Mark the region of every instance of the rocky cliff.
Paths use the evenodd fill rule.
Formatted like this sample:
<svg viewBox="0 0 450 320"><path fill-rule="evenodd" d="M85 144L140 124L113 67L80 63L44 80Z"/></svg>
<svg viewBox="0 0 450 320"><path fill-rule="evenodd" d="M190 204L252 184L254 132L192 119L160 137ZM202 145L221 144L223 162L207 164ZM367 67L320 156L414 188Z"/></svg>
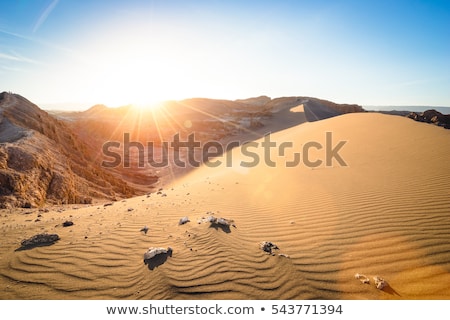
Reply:
<svg viewBox="0 0 450 320"><path fill-rule="evenodd" d="M12 206L27 207L41 206L48 202L57 203L89 203L94 198L112 199L118 197L126 197L134 194L134 189L99 166L88 146L79 140L65 123L56 119L26 99L18 95L4 92L0 96L0 207L8 207Z"/></svg>

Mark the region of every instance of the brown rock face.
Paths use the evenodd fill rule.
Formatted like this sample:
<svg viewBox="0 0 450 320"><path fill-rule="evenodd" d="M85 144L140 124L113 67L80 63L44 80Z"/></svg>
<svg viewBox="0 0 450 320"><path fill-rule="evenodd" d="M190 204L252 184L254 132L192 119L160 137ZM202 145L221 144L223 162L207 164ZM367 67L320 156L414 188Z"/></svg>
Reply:
<svg viewBox="0 0 450 320"><path fill-rule="evenodd" d="M134 190L125 183L102 169L95 161L91 155L87 146L77 139L68 126L54 118L21 96L3 92L0 96L0 207L17 206L21 207L40 206L47 202L58 203L90 203L94 197L109 198L134 195Z"/></svg>

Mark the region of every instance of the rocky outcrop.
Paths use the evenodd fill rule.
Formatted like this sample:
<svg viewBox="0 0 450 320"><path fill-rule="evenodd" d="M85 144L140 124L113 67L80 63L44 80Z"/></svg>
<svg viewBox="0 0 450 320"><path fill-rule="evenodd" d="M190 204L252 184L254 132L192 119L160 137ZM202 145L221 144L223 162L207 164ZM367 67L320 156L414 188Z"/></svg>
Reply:
<svg viewBox="0 0 450 320"><path fill-rule="evenodd" d="M44 246L48 246L53 244L57 241L61 239L60 238L57 234L52 234L42 233L44 234L39 234L35 235L30 238L21 241L21 247L16 250L17 251L25 250L34 248L35 247Z"/></svg>
<svg viewBox="0 0 450 320"><path fill-rule="evenodd" d="M443 127L446 129L450 129L450 115L445 115L433 109L429 110L427 110L421 113L412 112L407 115L407 117L416 121L430 123Z"/></svg>
<svg viewBox="0 0 450 320"><path fill-rule="evenodd" d="M68 203L90 203L93 198L111 198L134 195L134 190L121 180L107 172L96 163L88 147L77 138L66 124L56 119L21 96L4 92L0 96L0 207L39 207L48 202L61 204Z"/></svg>

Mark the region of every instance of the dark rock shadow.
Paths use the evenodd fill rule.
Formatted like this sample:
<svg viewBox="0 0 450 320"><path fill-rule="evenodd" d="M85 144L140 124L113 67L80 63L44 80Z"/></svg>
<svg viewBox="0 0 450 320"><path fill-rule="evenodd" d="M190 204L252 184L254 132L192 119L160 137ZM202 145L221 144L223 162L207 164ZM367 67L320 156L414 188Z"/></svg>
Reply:
<svg viewBox="0 0 450 320"><path fill-rule="evenodd" d="M162 253L157 255L150 259L145 259L144 262L147 266L149 270L153 270L166 262L168 258L172 256L172 252L171 250L166 253Z"/></svg>
<svg viewBox="0 0 450 320"><path fill-rule="evenodd" d="M220 224L216 223L211 223L209 227L212 228L214 228L216 230L220 229L224 232L227 233L231 233L231 230L229 225Z"/></svg>
<svg viewBox="0 0 450 320"><path fill-rule="evenodd" d="M392 295L401 297L401 295L393 288L389 285L387 287L383 288L383 291L387 293Z"/></svg>
<svg viewBox="0 0 450 320"><path fill-rule="evenodd" d="M24 245L14 250L16 251L20 251L29 250L38 247L44 247L53 245L56 242L53 242L49 243L43 243L28 245Z"/></svg>

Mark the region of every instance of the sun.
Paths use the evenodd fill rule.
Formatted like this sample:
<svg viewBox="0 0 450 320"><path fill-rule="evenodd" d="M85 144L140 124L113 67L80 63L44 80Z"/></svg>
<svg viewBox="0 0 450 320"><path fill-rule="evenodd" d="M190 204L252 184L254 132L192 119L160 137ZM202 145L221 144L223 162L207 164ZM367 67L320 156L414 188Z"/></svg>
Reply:
<svg viewBox="0 0 450 320"><path fill-rule="evenodd" d="M141 102L137 102L131 103L131 106L141 112L154 111L161 108L164 104L164 101L152 101L154 102L148 101L143 101Z"/></svg>

